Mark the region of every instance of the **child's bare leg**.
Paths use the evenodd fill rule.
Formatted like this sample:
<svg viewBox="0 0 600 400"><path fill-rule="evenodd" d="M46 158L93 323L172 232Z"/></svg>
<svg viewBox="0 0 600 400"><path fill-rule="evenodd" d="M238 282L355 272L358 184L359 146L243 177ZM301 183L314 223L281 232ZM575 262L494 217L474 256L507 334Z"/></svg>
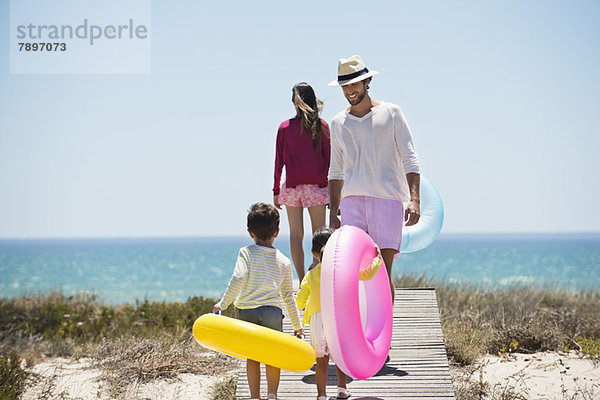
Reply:
<svg viewBox="0 0 600 400"><path fill-rule="evenodd" d="M328 372L327 370L328 366L329 356L324 356L316 359L316 378L317 392L318 392L317 396L326 396L326 385Z"/></svg>
<svg viewBox="0 0 600 400"><path fill-rule="evenodd" d="M250 397L254 399L260 399L260 380L261 378L260 363L251 359L247 359L247 363L246 368L248 383L250 391Z"/></svg>
<svg viewBox="0 0 600 400"><path fill-rule="evenodd" d="M303 218L303 207L296 207L286 206L287 213L290 229L290 249L293 263L299 279L301 282L305 274L303 240L304 233Z"/></svg>
<svg viewBox="0 0 600 400"><path fill-rule="evenodd" d="M337 367L337 364L336 367L336 372L338 384L338 387L347 388L347 378L346 374Z"/></svg>
<svg viewBox="0 0 600 400"><path fill-rule="evenodd" d="M268 394L277 394L279 384L280 380L280 368L274 367L266 364L266 375L268 391Z"/></svg>

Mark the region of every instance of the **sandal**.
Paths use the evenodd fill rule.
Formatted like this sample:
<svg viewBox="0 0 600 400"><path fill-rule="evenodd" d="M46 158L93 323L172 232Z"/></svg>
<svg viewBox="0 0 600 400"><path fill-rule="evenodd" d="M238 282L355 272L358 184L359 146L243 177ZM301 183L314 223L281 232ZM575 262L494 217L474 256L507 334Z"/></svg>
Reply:
<svg viewBox="0 0 600 400"><path fill-rule="evenodd" d="M351 397L351 395L350 391L346 388L338 387L337 389L338 393L337 398L338 399L342 400L347 399Z"/></svg>
<svg viewBox="0 0 600 400"><path fill-rule="evenodd" d="M328 397L326 396L319 396L318 395L317 400L328 400Z"/></svg>

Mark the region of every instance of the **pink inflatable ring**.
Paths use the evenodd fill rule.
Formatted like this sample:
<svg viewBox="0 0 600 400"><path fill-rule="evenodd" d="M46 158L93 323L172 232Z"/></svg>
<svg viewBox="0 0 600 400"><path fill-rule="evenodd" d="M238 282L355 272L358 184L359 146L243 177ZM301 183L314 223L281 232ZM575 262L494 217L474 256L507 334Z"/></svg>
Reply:
<svg viewBox="0 0 600 400"><path fill-rule="evenodd" d="M343 226L332 234L325 247L321 275L321 309L325 335L331 355L337 366L348 375L356 379L367 379L379 371L386 360L390 347L393 324L393 316L391 294L386 268L380 268L372 279L365 281L359 281L360 270L369 266L376 255L375 243L363 230L352 226Z"/></svg>

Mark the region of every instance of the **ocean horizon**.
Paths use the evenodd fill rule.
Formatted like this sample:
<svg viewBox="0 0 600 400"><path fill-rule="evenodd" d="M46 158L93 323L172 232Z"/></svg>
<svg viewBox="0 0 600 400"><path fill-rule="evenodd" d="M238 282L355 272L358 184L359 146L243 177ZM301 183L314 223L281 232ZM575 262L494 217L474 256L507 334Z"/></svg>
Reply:
<svg viewBox="0 0 600 400"><path fill-rule="evenodd" d="M32 295L44 295L56 290L68 295L84 292L90 293L109 304L131 303L143 299L172 302L183 301L192 296L219 298L225 289L234 267L239 248L252 244L252 240L246 236L224 237L38 238L0 238L0 297L11 298ZM488 288L504 288L518 285L569 290L600 290L600 232L583 233L442 233L430 247L418 252L398 255L393 268L394 275L423 275L438 282ZM279 236L274 245L290 258L289 237ZM305 265L309 264L310 239L307 235L305 242Z"/></svg>

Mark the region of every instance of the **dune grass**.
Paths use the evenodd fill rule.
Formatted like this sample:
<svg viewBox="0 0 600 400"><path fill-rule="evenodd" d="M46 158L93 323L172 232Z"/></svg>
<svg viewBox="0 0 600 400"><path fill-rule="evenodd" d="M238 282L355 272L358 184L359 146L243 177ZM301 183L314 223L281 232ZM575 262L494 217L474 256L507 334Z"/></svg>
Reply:
<svg viewBox="0 0 600 400"><path fill-rule="evenodd" d="M447 351L452 362L461 365L471 365L478 356L486 353L495 354L510 352L564 351L577 350L584 356L598 360L598 345L600 338L600 291L570 291L553 288L522 287L518 286L496 289L479 288L467 285L449 284L442 284L423 276L402 276L397 281L397 287L435 287L437 295Z"/></svg>
<svg viewBox="0 0 600 400"><path fill-rule="evenodd" d="M122 398L126 390L131 387L150 382L157 379L172 379L183 373L191 373L201 375L222 376L238 366L231 358L221 354L200 350L198 345L192 339L171 341L154 339L129 337L124 337L113 340L103 340L94 356L94 365L103 371L102 378L107 384L109 393L112 397Z"/></svg>
<svg viewBox="0 0 600 400"><path fill-rule="evenodd" d="M170 303L142 300L135 303L112 306L106 305L94 295L82 294L71 296L56 292L43 296L32 296L14 299L0 298L0 374L0 399L13 399L22 389L25 372L16 360L24 359L27 365L33 365L46 357L90 357L105 373L105 379L117 395L124 382L134 380L141 382L154 379L168 378L182 372L209 374L213 371L217 374L235 367L232 359L205 352L191 339L191 327L198 316L210 312L215 300L195 296L184 302ZM443 284L423 276L401 276L396 281L396 287L436 287L448 357L453 365L470 366L483 354L504 354L512 352L524 352L577 350L581 355L598 361L600 356L600 292L594 291L573 292L549 288L516 287L496 289L485 289L464 285ZM224 388L236 387L229 378L219 384ZM469 388L476 392L482 388Z"/></svg>

